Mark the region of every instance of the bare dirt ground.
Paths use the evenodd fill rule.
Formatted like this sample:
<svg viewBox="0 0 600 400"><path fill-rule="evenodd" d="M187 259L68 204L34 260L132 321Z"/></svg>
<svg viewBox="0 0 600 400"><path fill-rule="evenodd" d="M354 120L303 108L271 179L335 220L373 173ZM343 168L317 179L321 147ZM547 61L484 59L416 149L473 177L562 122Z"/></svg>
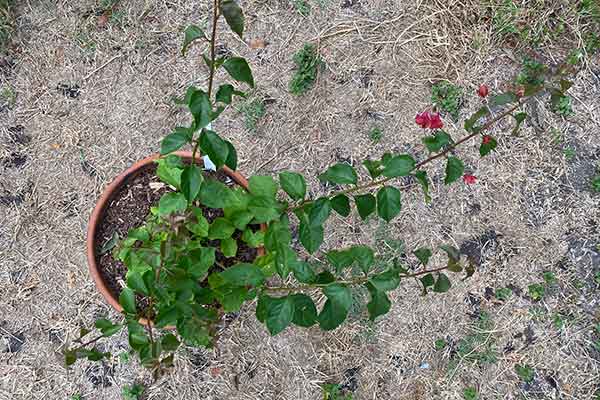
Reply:
<svg viewBox="0 0 600 400"><path fill-rule="evenodd" d="M180 55L183 28L190 23L207 24L207 1L123 0L108 21L98 17L99 2L26 0L17 5L15 49L2 65L1 85L15 92L14 105L5 100L0 115L0 399L69 399L79 393L82 399L120 399L122 386L138 382L149 385L145 396L150 399L320 399L322 383L339 383L357 399L461 399L466 386L476 387L482 399L592 399L600 385L600 333L593 330L599 322L600 286L593 278L600 270L600 197L588 187L600 159L600 59L591 57L572 88L575 115L566 119L552 115L541 100L529 105L531 115L519 136L511 136L508 123L492 132L500 139L497 153L480 160L476 144L464 146L457 153L479 179L476 185L443 186L443 167L430 166L433 203L426 205L417 191L404 195L402 214L390 224L360 223L358 216L330 220L325 246L371 243L391 252L402 239L407 253L423 245L453 244L480 263L474 279L455 283L449 294L421 297L417 283L406 280L394 294L392 312L373 325L367 322L363 311L354 312L351 323L332 332L294 328L272 338L254 316L254 304L245 307L224 330L217 351L181 350L174 373L153 384L137 362L116 357L102 366L83 361L67 371L56 351L98 315L116 316L97 292L87 272L84 241L88 217L102 188L128 165L158 150L158 141L189 116L172 102L189 84L204 85L207 73L200 60L201 46L194 47L185 59ZM476 2L381 0L313 1L308 17L301 16L290 2L279 0L244 0L248 37L267 41L264 49L253 49L222 28L220 49L249 58L258 86L255 98L268 97L265 114L254 132L245 128L242 113L232 108L215 128L239 148L241 173L275 174L283 169L300 170L311 179L314 194L324 193L315 176L329 164L342 159L356 163L386 151L419 152L421 132L414 126L414 114L429 105L431 81L445 78L465 88L463 117L479 107L474 91L482 82L499 92L518 70L519 57L510 46L496 47L489 20L479 18ZM307 41L318 42L325 66L314 89L299 98L287 92L293 68L292 55ZM527 288L550 270L556 277L541 301L532 301ZM126 335L109 340L106 350L117 354L126 348ZM531 365L534 380L527 384L516 374L515 365ZM567 51L549 46L545 53L550 61L562 59ZM368 137L371 127L381 127L384 137L376 144ZM498 300L494 291L509 286L514 293L505 301ZM449 133L460 138L461 126L446 118ZM443 350L434 346L437 339L446 341ZM577 33L577 21L570 21L569 29Z"/></svg>

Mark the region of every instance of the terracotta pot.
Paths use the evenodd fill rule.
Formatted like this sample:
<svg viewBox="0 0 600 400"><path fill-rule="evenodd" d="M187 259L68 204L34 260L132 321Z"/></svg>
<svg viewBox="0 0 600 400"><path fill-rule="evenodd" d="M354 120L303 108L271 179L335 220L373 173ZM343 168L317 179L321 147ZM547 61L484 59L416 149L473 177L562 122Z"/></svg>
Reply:
<svg viewBox="0 0 600 400"><path fill-rule="evenodd" d="M136 175L146 166L153 163L161 155L155 154L134 164L115 178L105 189L98 200L89 220L87 233L86 246L87 257L89 272L93 279L97 288L109 304L120 313L124 310L119 303L117 297L111 292L99 271L96 261L96 233L100 222L103 217L105 210L120 187L125 184L128 180ZM237 172L225 166L221 169L239 185L248 190L248 180ZM192 153L187 151L182 151L173 153L188 161L192 159ZM258 248L258 255L264 255L264 248ZM141 323L147 324L146 319L140 319ZM262 224L261 229L266 231L266 225ZM197 157L197 163L202 163L202 159Z"/></svg>

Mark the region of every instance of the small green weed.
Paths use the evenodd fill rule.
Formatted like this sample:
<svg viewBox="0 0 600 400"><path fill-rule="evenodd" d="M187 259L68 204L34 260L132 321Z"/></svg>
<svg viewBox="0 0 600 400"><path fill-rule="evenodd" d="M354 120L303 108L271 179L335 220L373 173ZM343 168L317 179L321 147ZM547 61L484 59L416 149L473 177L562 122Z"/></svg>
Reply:
<svg viewBox="0 0 600 400"><path fill-rule="evenodd" d="M546 71L546 67L542 64L534 60L529 59L525 59L522 64L522 68L520 72L517 77L517 82L522 85L538 86L543 84L545 80L544 74Z"/></svg>
<svg viewBox="0 0 600 400"><path fill-rule="evenodd" d="M305 0L293 0L293 5L296 10L301 16L306 17L310 14L311 9L309 3Z"/></svg>
<svg viewBox="0 0 600 400"><path fill-rule="evenodd" d="M553 272L549 271L543 273L543 278L545 282L547 285L551 285L557 282L556 276Z"/></svg>
<svg viewBox="0 0 600 400"><path fill-rule="evenodd" d="M69 400L81 400L83 399L81 395L82 394L75 394L71 396Z"/></svg>
<svg viewBox="0 0 600 400"><path fill-rule="evenodd" d="M323 386L323 400L352 400L353 396L350 394L343 394L341 388L340 384L327 384Z"/></svg>
<svg viewBox="0 0 600 400"><path fill-rule="evenodd" d="M597 272L596 272L594 276L594 280L597 285L600 285L600 271L599 271Z"/></svg>
<svg viewBox="0 0 600 400"><path fill-rule="evenodd" d="M258 98L254 98L256 99L249 100L245 102L240 106L239 110L244 116L246 130L247 129L252 132L256 131L259 120L266 114L266 108L263 100Z"/></svg>
<svg viewBox="0 0 600 400"><path fill-rule="evenodd" d="M528 286L528 292L531 298L535 301L540 301L543 297L545 293L545 287L541 284L536 283Z"/></svg>
<svg viewBox="0 0 600 400"><path fill-rule="evenodd" d="M492 24L495 32L501 36L505 36L509 34L515 34L519 33L516 23L518 22L519 14L519 6L512 0L504 0L494 11L492 19Z"/></svg>
<svg viewBox="0 0 600 400"><path fill-rule="evenodd" d="M493 326L489 313L483 312L479 315L479 319L473 329L473 332L468 335L457 343L456 354L451 358L448 369L453 370L457 368L461 360L464 361L479 364L492 364L497 362L498 356L494 338L491 332Z"/></svg>
<svg viewBox="0 0 600 400"><path fill-rule="evenodd" d="M563 150L563 153L567 160L573 160L576 155L576 151L572 148L568 147Z"/></svg>
<svg viewBox="0 0 600 400"><path fill-rule="evenodd" d="M519 364L515 365L515 370L517 374L521 380L527 383L529 383L533 382L535 373L534 369L529 365L522 365Z"/></svg>
<svg viewBox="0 0 600 400"><path fill-rule="evenodd" d="M434 84L432 87L431 101L440 109L450 114L453 119L458 120L460 109L462 105L462 89L459 87L445 81Z"/></svg>
<svg viewBox="0 0 600 400"><path fill-rule="evenodd" d="M561 330L565 327L566 323L566 321L564 317L559 313L555 313L552 317L552 322L556 329Z"/></svg>
<svg viewBox="0 0 600 400"><path fill-rule="evenodd" d="M294 55L293 60L296 65L296 71L289 84L289 91L295 95L300 95L305 93L312 88L316 79L319 69L323 64L315 45L307 43Z"/></svg>
<svg viewBox="0 0 600 400"><path fill-rule="evenodd" d="M9 108L13 108L16 103L16 94L13 89L9 86L5 86L0 93L0 97L2 97L8 107Z"/></svg>
<svg viewBox="0 0 600 400"><path fill-rule="evenodd" d="M120 363L125 364L129 362L130 360L130 355L128 352L124 351L120 353L118 357L120 362Z"/></svg>
<svg viewBox="0 0 600 400"><path fill-rule="evenodd" d="M447 345L447 344L446 340L442 339L437 339L434 343L435 348L439 351L439 350L443 350Z"/></svg>
<svg viewBox="0 0 600 400"><path fill-rule="evenodd" d="M7 52L6 51L6 47L13 33L13 17L11 11L12 0L0 0L0 54Z"/></svg>
<svg viewBox="0 0 600 400"><path fill-rule="evenodd" d="M552 104L551 108L553 112L557 114L562 116L567 117L571 116L575 114L572 107L572 101L570 96L563 95L565 96L559 96Z"/></svg>
<svg viewBox="0 0 600 400"><path fill-rule="evenodd" d="M478 395L477 390L473 387L466 387L463 392L463 396L465 400L476 400L478 399Z"/></svg>
<svg viewBox="0 0 600 400"><path fill-rule="evenodd" d="M498 300L503 301L507 301L512 295L512 290L509 288L500 288L495 291L495 296Z"/></svg>
<svg viewBox="0 0 600 400"><path fill-rule="evenodd" d="M377 143L382 139L383 135L383 131L380 127L374 126L376 127L372 127L369 133L369 136L371 140L373 143Z"/></svg>
<svg viewBox="0 0 600 400"><path fill-rule="evenodd" d="M124 386L122 389L122 395L124 400L139 400L143 393L145 389L144 385L138 384L134 384L130 386Z"/></svg>
<svg viewBox="0 0 600 400"><path fill-rule="evenodd" d="M595 20L600 21L600 3L596 0L582 0L579 4L578 13L579 11L580 16L585 17L589 17Z"/></svg>

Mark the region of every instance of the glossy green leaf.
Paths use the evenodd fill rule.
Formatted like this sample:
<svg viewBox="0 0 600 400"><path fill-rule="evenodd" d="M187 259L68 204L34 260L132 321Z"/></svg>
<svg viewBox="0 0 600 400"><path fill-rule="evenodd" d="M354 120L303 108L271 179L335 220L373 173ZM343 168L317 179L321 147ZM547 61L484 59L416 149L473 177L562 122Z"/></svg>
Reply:
<svg viewBox="0 0 600 400"><path fill-rule="evenodd" d="M206 154L215 165L218 168L222 167L225 163L229 154L229 147L225 141L218 135L214 132L209 130L204 130L200 136L200 147L203 153Z"/></svg>
<svg viewBox="0 0 600 400"><path fill-rule="evenodd" d="M450 288L451 287L451 283L447 276L445 274L441 273L440 273L437 278L433 288L434 292L441 293L447 292Z"/></svg>
<svg viewBox="0 0 600 400"><path fill-rule="evenodd" d="M367 159L367 160L363 161L363 164L369 173L369 174L373 180L374 179L380 176L383 170L381 161Z"/></svg>
<svg viewBox="0 0 600 400"><path fill-rule="evenodd" d="M222 209L227 207L233 202L233 194L230 188L225 185L224 184L213 179L206 179L203 183L200 190L200 202L204 205L211 208Z"/></svg>
<svg viewBox="0 0 600 400"><path fill-rule="evenodd" d="M370 247L362 245L354 245L349 250L353 260L357 262L364 274L367 274L373 265L375 260L375 256L373 251Z"/></svg>
<svg viewBox="0 0 600 400"><path fill-rule="evenodd" d="M298 201L303 200L306 194L306 183L304 177L300 174L292 172L283 172L279 174L280 184L283 190L294 200Z"/></svg>
<svg viewBox="0 0 600 400"><path fill-rule="evenodd" d="M263 283L264 279L264 275L259 267L253 264L245 263L240 263L226 269L226 270L218 274L227 283L234 286L257 286Z"/></svg>
<svg viewBox="0 0 600 400"><path fill-rule="evenodd" d="M149 290L143 278L142 274L141 274L131 269L127 271L126 276L127 286L137 292L145 295L149 295Z"/></svg>
<svg viewBox="0 0 600 400"><path fill-rule="evenodd" d="M450 156L447 160L445 181L443 182L447 185L454 182L463 176L464 172L464 165L462 161L456 157Z"/></svg>
<svg viewBox="0 0 600 400"><path fill-rule="evenodd" d="M413 253L419 260L424 266L427 266L429 260L432 255L432 251L428 248L423 247L414 251Z"/></svg>
<svg viewBox="0 0 600 400"><path fill-rule="evenodd" d="M173 213L178 212L183 212L187 207L188 203L186 197L182 193L174 192L170 192L163 195L159 201L158 211L160 216L166 216Z"/></svg>
<svg viewBox="0 0 600 400"><path fill-rule="evenodd" d="M356 172L354 168L350 165L346 163L338 163L328 168L324 173L323 173L318 176L319 180L325 182L329 182L339 184L356 184L358 177Z"/></svg>
<svg viewBox="0 0 600 400"><path fill-rule="evenodd" d="M425 199L426 203L432 202L431 201L431 197L429 193L429 182L426 171L420 170L415 173L415 177L421 186Z"/></svg>
<svg viewBox="0 0 600 400"><path fill-rule="evenodd" d="M451 137L444 131L439 130L432 136L428 136L422 139L423 144L425 145L429 152L434 153L439 151L445 146L451 143Z"/></svg>
<svg viewBox="0 0 600 400"><path fill-rule="evenodd" d="M319 226L324 224L328 218L331 212L331 204L329 198L323 197L318 199L311 205L309 213L309 220L311 225Z"/></svg>
<svg viewBox="0 0 600 400"><path fill-rule="evenodd" d="M215 239L226 239L231 238L231 236L235 230L235 228L231 222L227 218L219 217L214 220L209 227L208 238L212 240Z"/></svg>
<svg viewBox="0 0 600 400"><path fill-rule="evenodd" d="M515 94L510 92L506 92L495 96L491 96L489 99L489 104L493 107L498 106L502 106L508 104L517 102L519 98Z"/></svg>
<svg viewBox="0 0 600 400"><path fill-rule="evenodd" d="M264 295L259 298L257 309L257 319L260 312L262 320L265 324L271 335L275 335L283 331L292 321L294 317L295 305L293 299L289 296L277 298Z"/></svg>
<svg viewBox="0 0 600 400"><path fill-rule="evenodd" d="M231 237L221 240L220 245L221 251L225 257L233 257L236 255L238 247L237 245L237 241Z"/></svg>
<svg viewBox="0 0 600 400"><path fill-rule="evenodd" d="M270 176L263 176L253 175L249 180L249 191L254 195L259 196L263 196L269 198L275 198L277 191L277 184L274 179Z"/></svg>
<svg viewBox="0 0 600 400"><path fill-rule="evenodd" d="M276 201L273 197L257 196L251 197L248 205L248 209L255 217L255 222L262 223L270 222L279 218L284 207L282 209L282 204Z"/></svg>
<svg viewBox="0 0 600 400"><path fill-rule="evenodd" d="M358 195L354 197L355 203L359 214L362 220L366 220L370 214L374 212L376 208L376 200L374 196L370 194L366 194L364 195Z"/></svg>
<svg viewBox="0 0 600 400"><path fill-rule="evenodd" d="M384 168L382 174L387 177L395 177L406 176L410 174L415 167L415 161L413 157L409 155L405 154L403 155L393 156L387 160L383 164Z"/></svg>
<svg viewBox="0 0 600 400"><path fill-rule="evenodd" d="M335 278L333 274L332 274L328 271L322 271L322 272L318 274L315 280L314 284L325 285L331 283L335 281Z"/></svg>
<svg viewBox="0 0 600 400"><path fill-rule="evenodd" d="M156 162L158 165L156 172L157 175L161 181L170 185L180 190L181 176L184 166L181 157L171 154L163 158L159 158Z"/></svg>
<svg viewBox="0 0 600 400"><path fill-rule="evenodd" d="M160 154L165 155L175 151L179 149L185 145L192 142L192 133L189 128L177 127L174 132L168 135L161 141L161 145Z"/></svg>
<svg viewBox="0 0 600 400"><path fill-rule="evenodd" d="M327 260L335 269L337 274L340 274L343 270L351 265L356 260L350 249L346 249L344 250L333 250L329 251L326 255Z"/></svg>
<svg viewBox="0 0 600 400"><path fill-rule="evenodd" d="M482 157L487 155L497 147L497 140L490 136L486 136L485 143L482 140L481 146L480 144L479 152Z"/></svg>
<svg viewBox="0 0 600 400"><path fill-rule="evenodd" d="M234 32L242 39L244 28L244 16L242 10L238 4L233 0L222 0L220 3L221 12L230 28Z"/></svg>
<svg viewBox="0 0 600 400"><path fill-rule="evenodd" d="M261 247L264 243L264 238L265 234L261 231L254 232L250 229L246 229L243 233L241 238L249 247L256 248Z"/></svg>
<svg viewBox="0 0 600 400"><path fill-rule="evenodd" d="M188 272L193 278L198 279L205 277L209 270L215 263L216 258L215 251L215 247L200 247L202 248L191 250L190 253L191 263L188 269Z"/></svg>
<svg viewBox="0 0 600 400"><path fill-rule="evenodd" d="M479 129L476 125L479 120L483 117L487 116L490 112L488 107L484 106L476 112L469 118L465 121L464 127L466 131L471 132L473 132Z"/></svg>
<svg viewBox="0 0 600 400"><path fill-rule="evenodd" d="M189 202L193 202L199 194L201 185L203 181L203 177L201 169L197 165L193 164L185 167L182 173L181 178L181 190L184 195Z"/></svg>
<svg viewBox="0 0 600 400"><path fill-rule="evenodd" d="M299 228L299 232L300 240L302 244L310 254L314 253L319 248L323 241L324 231L323 227L320 225L315 225L309 222L308 218L305 216L301 220Z"/></svg>
<svg viewBox="0 0 600 400"><path fill-rule="evenodd" d="M372 276L368 282L375 288L379 291L387 292L395 289L399 286L400 280L399 271L395 269L391 268L376 275Z"/></svg>
<svg viewBox="0 0 600 400"><path fill-rule="evenodd" d="M220 85L216 93L215 97L215 101L223 103L228 105L231 104L233 95L235 90L232 84L225 84L221 85Z"/></svg>
<svg viewBox="0 0 600 400"><path fill-rule="evenodd" d="M196 129L201 129L206 127L211 121L212 105L207 93L199 89L195 89L192 94L188 106L190 111L194 118L195 126Z"/></svg>
<svg viewBox="0 0 600 400"><path fill-rule="evenodd" d="M247 83L250 87L254 87L254 81L251 70L247 62L244 58L238 57L231 57L224 61L223 66L230 76L237 81Z"/></svg>
<svg viewBox="0 0 600 400"><path fill-rule="evenodd" d="M203 39L207 39L206 35L203 30L199 27L194 25L189 25L184 32L184 41L181 52L183 56L185 56L189 47L194 40Z"/></svg>
<svg viewBox="0 0 600 400"><path fill-rule="evenodd" d="M385 186L378 191L377 196L377 211L379 216L387 222L391 221L395 217L400 213L401 209L401 194L399 190L394 187L389 186Z"/></svg>
<svg viewBox="0 0 600 400"><path fill-rule="evenodd" d="M311 265L304 261L296 261L290 264L291 270L298 281L302 283L311 283L315 281L316 275Z"/></svg>
<svg viewBox="0 0 600 400"><path fill-rule="evenodd" d="M314 325L317 321L317 311L316 307L314 303L310 297L304 294L296 294L289 296L292 300L294 306L294 310L292 322L296 325L303 327L309 327Z"/></svg>
<svg viewBox="0 0 600 400"><path fill-rule="evenodd" d="M435 284L435 280L432 274L430 273L429 273L419 278L423 286L423 294L427 294L427 289Z"/></svg>
<svg viewBox="0 0 600 400"><path fill-rule="evenodd" d="M128 314L136 314L136 309L135 294L132 289L125 287L121 292L119 296L119 303L123 308L124 312Z"/></svg>
<svg viewBox="0 0 600 400"><path fill-rule="evenodd" d="M344 322L352 305L352 294L349 288L342 284L333 283L323 288L323 292L327 298L327 300L321 312L318 316L318 320L320 327L324 330L332 330L336 328Z"/></svg>
<svg viewBox="0 0 600 400"><path fill-rule="evenodd" d="M370 294L371 299L367 305L367 309L369 314L369 319L373 321L378 317L387 313L388 313L391 307L391 302L385 292L379 290L371 284L367 282L366 286Z"/></svg>
<svg viewBox="0 0 600 400"><path fill-rule="evenodd" d="M332 208L340 215L346 217L351 213L350 202L349 197L343 194L339 194L331 199L330 203Z"/></svg>
<svg viewBox="0 0 600 400"><path fill-rule="evenodd" d="M161 341L161 345L164 351L169 352L175 351L179 347L180 343L176 336L170 333L166 333L162 338Z"/></svg>
<svg viewBox="0 0 600 400"><path fill-rule="evenodd" d="M227 156L225 160L225 165L234 171L237 169L237 165L238 161L237 152L235 148L231 142L227 141L225 141L226 144L228 149Z"/></svg>
<svg viewBox="0 0 600 400"><path fill-rule="evenodd" d="M108 337L113 335L119 332L123 327L122 325L118 324L113 324L112 322L107 319L102 318L95 321L95 327L100 330L104 337Z"/></svg>

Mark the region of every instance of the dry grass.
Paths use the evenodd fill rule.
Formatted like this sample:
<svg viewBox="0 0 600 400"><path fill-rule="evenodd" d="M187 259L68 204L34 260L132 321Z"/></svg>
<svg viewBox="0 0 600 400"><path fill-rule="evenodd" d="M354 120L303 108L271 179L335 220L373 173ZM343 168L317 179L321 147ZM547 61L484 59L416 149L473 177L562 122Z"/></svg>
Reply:
<svg viewBox="0 0 600 400"><path fill-rule="evenodd" d="M449 294L421 298L415 282L405 282L394 294L392 312L371 328L358 316L348 325L328 334L315 329L289 329L273 339L255 319L251 304L224 329L218 351L182 351L173 374L148 388L149 399L319 399L321 383L336 382L355 388L355 399L461 399L464 387L475 386L483 399L545 398L590 399L600 380L600 353L593 349L593 324L598 322L599 290L592 277L600 268L599 198L588 190L587 179L594 171L600 154L597 139L600 128L600 59L591 59L572 88L577 115L567 120L552 115L540 101L529 106L532 116L519 136L509 136L509 126L498 127L499 151L481 161L473 144L457 151L480 181L475 186L443 186L441 166L431 166L433 203L427 206L418 192L405 194L402 215L390 224L361 224L357 217L330 221L325 246L380 242L390 238L405 240L407 250L450 242L469 251L481 251L481 264L473 280L457 282ZM191 22L205 23L206 3L181 1L133 0L118 3L109 22L99 27L96 2L22 2L16 10L18 34L13 69L2 67L1 86L11 85L17 95L14 107L0 105L0 156L4 161L19 153L28 157L21 167L0 166L0 230L0 345L22 343L18 352L0 352L0 399L65 399L78 392L85 399L119 399L121 385L150 381L134 360L124 364L116 358L100 368L84 362L66 372L55 352L83 325L99 315L115 315L102 300L88 276L84 253L86 221L100 191L124 167L158 149L159 139L188 117L169 100L190 84L202 85L206 77L196 46L184 60L179 53L182 27ZM249 37L268 41L265 49L254 50L225 31L221 45L251 60L261 96L271 98L254 134L246 131L242 116L233 109L215 127L239 147L241 172L272 174L287 168L304 172L311 180L314 196L325 192L315 176L335 160L348 159L355 163L385 151L420 152L420 133L414 128L413 115L429 103L430 83L444 79L463 86L467 95L462 117L479 107L473 91L482 81L498 92L516 74L521 53L507 38L498 37L489 21L495 9L476 1L349 1L311 2L311 14L303 19L287 1L245 1ZM299 98L286 91L292 71L292 54L306 41L317 42L326 65L313 90ZM496 363L484 364L456 358L456 344L472 333L481 310L491 314L491 325L484 334L498 352ZM539 52L549 61L560 60L580 38L585 25L564 0L546 3L546 12L567 10L565 42L544 44ZM527 296L527 285L541 281L544 271L554 271L559 281L542 301L534 304ZM537 374L533 385L522 385L513 369L516 363L533 365ZM511 284L523 290L502 304L485 293ZM127 345L125 335L108 342L107 349L117 354ZM372 144L368 132L375 122L386 133L381 141ZM569 317L565 328L557 329L551 321L556 312ZM436 352L433 341L445 337L451 346ZM461 129L447 118L448 132L458 138ZM562 152L569 147L576 152L570 160Z"/></svg>

